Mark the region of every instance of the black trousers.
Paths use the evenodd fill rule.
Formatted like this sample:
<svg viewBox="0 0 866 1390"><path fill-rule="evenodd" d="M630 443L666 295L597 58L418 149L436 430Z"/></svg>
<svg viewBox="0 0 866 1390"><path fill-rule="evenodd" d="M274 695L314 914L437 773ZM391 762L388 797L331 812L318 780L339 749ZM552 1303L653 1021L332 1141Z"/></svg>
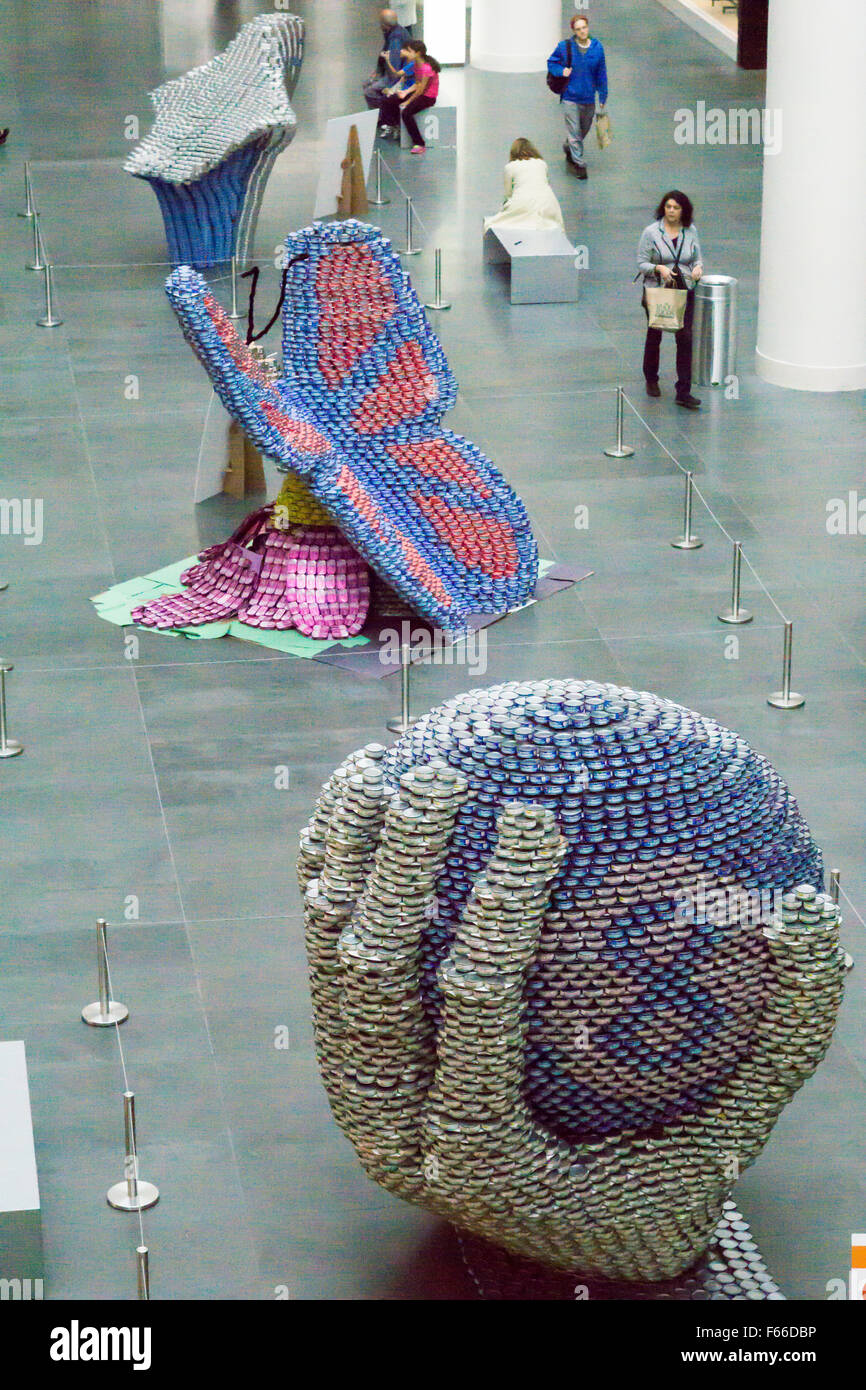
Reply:
<svg viewBox="0 0 866 1390"><path fill-rule="evenodd" d="M425 145L415 119L416 114L435 105L435 99L422 96L414 98L401 107L398 98L385 99L381 107L381 123L397 127L402 114L402 119L406 129L414 145Z"/></svg>
<svg viewBox="0 0 866 1390"><path fill-rule="evenodd" d="M675 333L676 343L676 393L679 398L688 395L691 389L693 344L692 329L694 310L694 290L688 290L683 327ZM643 372L647 382L657 382L659 373L661 341L664 335L663 330L647 328L643 362ZM648 319L649 316L645 296L642 304Z"/></svg>

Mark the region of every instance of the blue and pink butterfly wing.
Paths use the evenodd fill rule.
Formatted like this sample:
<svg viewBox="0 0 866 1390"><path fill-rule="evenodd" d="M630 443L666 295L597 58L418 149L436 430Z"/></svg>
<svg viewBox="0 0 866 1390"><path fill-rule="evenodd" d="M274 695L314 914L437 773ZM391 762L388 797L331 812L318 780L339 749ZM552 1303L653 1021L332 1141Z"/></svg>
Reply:
<svg viewBox="0 0 866 1390"><path fill-rule="evenodd" d="M531 596L537 577L537 552L526 509L492 463L471 442L441 427L441 416L455 404L457 386L441 346L391 245L376 229L352 220L303 230L286 239L288 274L283 346L288 388L335 446L335 454L316 458L309 479L312 489L367 560L415 609L443 627L459 628L472 613L502 612Z"/></svg>
<svg viewBox="0 0 866 1390"><path fill-rule="evenodd" d="M537 578L537 551L524 506L493 465L470 441L441 428L441 416L455 404L457 386L441 346L391 245L374 227L352 220L307 228L286 239L286 297L283 330L284 376L278 385L269 382L200 278L186 268L170 277L167 290L189 340L211 376L219 396L256 444L282 468L296 468L366 560L420 613L443 627L460 628L471 614L502 612L527 600Z"/></svg>
<svg viewBox="0 0 866 1390"><path fill-rule="evenodd" d="M213 295L203 277L185 265L174 270L166 282L166 293L178 317L185 337L210 377L215 391L228 411L258 448L284 469L292 468L304 476L309 473L315 457L331 448L331 442L322 436L310 414L287 397L282 382L272 382L236 330L234 323Z"/></svg>
<svg viewBox="0 0 866 1390"><path fill-rule="evenodd" d="M524 601L534 590L537 574L537 552L526 510L489 461L470 442L449 431L439 430L435 434L398 441L371 440L339 460L324 456L316 462L312 477L313 490L355 546L378 572L419 612L440 626L458 630L471 614L504 612Z"/></svg>

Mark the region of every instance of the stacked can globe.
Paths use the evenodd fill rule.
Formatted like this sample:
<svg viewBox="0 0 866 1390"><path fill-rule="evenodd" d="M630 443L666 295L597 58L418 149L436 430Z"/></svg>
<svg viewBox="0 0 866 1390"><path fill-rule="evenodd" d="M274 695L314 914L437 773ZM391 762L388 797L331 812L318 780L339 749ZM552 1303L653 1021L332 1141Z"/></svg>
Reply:
<svg viewBox="0 0 866 1390"><path fill-rule="evenodd" d="M688 1295L730 1296L727 1253L745 1266L746 1297L774 1297L772 1282L746 1261L726 1199L737 1173L758 1155L778 1114L827 1051L844 979L837 906L798 873L820 880L820 858L787 787L737 735L653 695L578 681L547 681L474 692L431 712L387 754L371 745L346 759L324 787L299 852L318 1061L334 1114L373 1179L514 1255L605 1279L658 1282L666 1289L719 1241L715 1283L687 1278ZM537 773L549 807L527 801L522 789ZM574 816L599 798L607 816ZM724 889L722 912L704 890Z"/></svg>
<svg viewBox="0 0 866 1390"><path fill-rule="evenodd" d="M299 858L319 1064L332 1107L371 1178L516 1256L606 1279L670 1283L721 1245L714 1283L686 1278L687 1296L729 1297L728 1253L743 1266L747 1297L776 1296L758 1261L747 1262L726 1200L739 1171L755 1160L781 1110L818 1064L829 1043L845 977L837 907L820 890L821 859L787 787L743 739L690 711L644 693L576 680L505 685L457 698L426 716L387 753L369 746L348 758L328 781L302 838ZM535 779L545 794L533 804L523 792Z"/></svg>
<svg viewBox="0 0 866 1390"><path fill-rule="evenodd" d="M821 858L792 797L770 765L735 734L687 710L644 693L568 681L504 686L459 697L419 721L385 759L388 773L441 757L467 777L471 796L459 814L453 845L437 885L439 916L426 935L424 973L426 1006L435 1020L441 1005L436 976L471 886L495 846L497 814L510 800L532 801L555 812L570 851L552 889L551 915L528 986L527 1091L539 1119L566 1139L590 1139L669 1122L706 1104L745 1052L763 999L765 946L757 926L750 935L699 910L682 911L698 877L712 889L729 882L769 898L798 881L821 882ZM593 1061L581 1076L569 1041L583 1025L593 1030ZM723 955L729 965L713 972L712 963Z"/></svg>

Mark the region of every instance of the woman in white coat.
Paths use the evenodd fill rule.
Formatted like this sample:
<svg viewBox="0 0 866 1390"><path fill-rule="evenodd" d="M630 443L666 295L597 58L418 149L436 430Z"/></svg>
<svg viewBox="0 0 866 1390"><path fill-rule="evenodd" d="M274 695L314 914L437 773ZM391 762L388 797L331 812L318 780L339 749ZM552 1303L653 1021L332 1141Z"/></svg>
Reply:
<svg viewBox="0 0 866 1390"><path fill-rule="evenodd" d="M502 209L496 214L485 219L484 226L485 233L491 226L505 224L517 227L539 230L564 227L560 205L548 181L548 166L534 145L522 136L512 143L509 162L504 169L505 197Z"/></svg>

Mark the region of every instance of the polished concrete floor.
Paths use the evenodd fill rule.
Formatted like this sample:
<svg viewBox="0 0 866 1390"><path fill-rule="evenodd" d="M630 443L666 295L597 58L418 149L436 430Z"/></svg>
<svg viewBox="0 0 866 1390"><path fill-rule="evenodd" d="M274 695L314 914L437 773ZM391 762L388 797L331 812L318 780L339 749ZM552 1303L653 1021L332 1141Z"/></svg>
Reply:
<svg viewBox="0 0 866 1390"><path fill-rule="evenodd" d="M263 4L139 0L0 0L0 118L13 132L0 157L0 488L4 497L44 498L43 543L0 535L0 653L16 665L9 679L10 732L25 742L25 756L0 764L0 1036L27 1042L44 1218L47 1297L131 1298L138 1222L108 1210L103 1193L121 1173L123 1076L115 1035L84 1028L78 1012L94 995L93 920L109 918L114 991L132 1010L119 1036L137 1104L142 1175L159 1183L163 1199L144 1218L155 1297L407 1299L474 1296L447 1228L371 1185L331 1118L314 1064L294 851L319 785L346 751L383 734L398 697L394 686L234 642L200 643L140 632L137 649L93 613L89 596L220 538L246 507L219 499L193 507L193 482L208 388L162 294L165 246L151 190L120 172L128 116L148 124L147 88L209 57ZM674 146L674 110L695 103L761 105L762 75L742 73L659 6L596 0L592 25L608 46L615 144L602 155L590 142L588 183L573 182L561 165L559 112L541 77L447 71L440 98L462 108L459 149L415 158L388 147L389 168L416 200L425 254L409 264L423 298L432 290L432 246L442 246L450 311L436 322L463 391L449 422L487 450L529 503L543 555L593 566L590 580L491 629L487 681L568 674L621 681L692 705L741 731L785 775L847 893L844 939L857 960L829 1058L788 1109L737 1196L785 1293L816 1300L847 1270L850 1234L866 1223L866 1078L864 809L866 652L863 537L827 534L827 500L865 492L862 395L803 395L763 385L753 373L761 161L756 148ZM739 399L705 389L702 414L675 409L669 351L660 402L642 396L640 292L632 282L636 238L667 186L692 193L708 267L740 278ZM309 25L308 52L296 96L300 133L274 169L258 234L263 306L276 300L272 247L311 216L324 120L357 107L357 85L378 49L372 5L296 0ZM481 260L480 217L497 206L508 145L526 133L547 153L573 239L590 253L578 306L514 306ZM787 714L765 704L781 675L779 613L747 572L743 598L756 615L731 660L716 615L727 599L731 546L701 507L695 518L705 547L689 554L669 547L681 524L682 478L669 454L691 469L720 522L738 540L795 631L795 681L808 703ZM29 156L63 327L38 329L40 278L24 269L30 227L20 219L22 160ZM412 697L424 708L480 679L457 666L419 670ZM609 461L616 383L622 383L656 437L628 412L633 459ZM401 237L402 206L392 178L380 225ZM289 765L289 790L274 788L276 766ZM575 508L589 508L589 529L575 530ZM127 377L138 377L138 400L126 400Z"/></svg>

